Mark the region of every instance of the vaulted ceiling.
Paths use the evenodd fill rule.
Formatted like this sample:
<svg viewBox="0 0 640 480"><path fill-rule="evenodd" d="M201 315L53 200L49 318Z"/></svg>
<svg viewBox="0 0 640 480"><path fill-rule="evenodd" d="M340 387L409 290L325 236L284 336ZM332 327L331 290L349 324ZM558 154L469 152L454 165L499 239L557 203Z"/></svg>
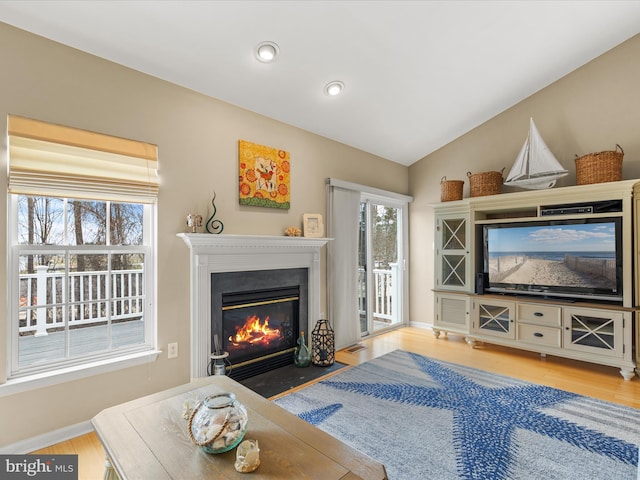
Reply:
<svg viewBox="0 0 640 480"><path fill-rule="evenodd" d="M7 0L0 2L0 21L266 116L408 166L617 45L640 32L640 1L524 1L402 1L226 1L186 0L144 1ZM257 62L254 49L262 41L274 41L280 49L275 62ZM325 84L338 79L346 85L342 94L331 98L323 92Z"/></svg>

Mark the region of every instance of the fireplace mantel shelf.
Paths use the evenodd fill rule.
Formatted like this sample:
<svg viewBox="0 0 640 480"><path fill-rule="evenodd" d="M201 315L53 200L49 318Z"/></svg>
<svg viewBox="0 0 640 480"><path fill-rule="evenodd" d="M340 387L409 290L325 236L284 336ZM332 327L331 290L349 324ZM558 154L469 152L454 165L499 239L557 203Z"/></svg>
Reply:
<svg viewBox="0 0 640 480"><path fill-rule="evenodd" d="M328 238L317 238L285 236L221 234L195 233L180 233L176 235L181 238L192 249L205 250L209 248L262 248L266 247L277 248L318 248L323 246L332 239Z"/></svg>
<svg viewBox="0 0 640 480"><path fill-rule="evenodd" d="M307 317L314 320L321 318L320 305L320 251L332 239L326 238L195 233L178 233L177 236L183 240L190 250L191 318L191 379L207 376L207 368L211 350L211 273L236 272L290 268L308 268L308 288L309 296Z"/></svg>

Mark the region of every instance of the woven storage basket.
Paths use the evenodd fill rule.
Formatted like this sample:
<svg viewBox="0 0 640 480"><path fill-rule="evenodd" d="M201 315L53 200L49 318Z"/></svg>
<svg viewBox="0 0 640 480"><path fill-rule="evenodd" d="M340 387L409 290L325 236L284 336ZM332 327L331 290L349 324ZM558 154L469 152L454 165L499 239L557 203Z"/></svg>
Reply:
<svg viewBox="0 0 640 480"><path fill-rule="evenodd" d="M442 177L440 184L441 186L441 201L444 202L450 201L461 200L463 196L463 191L464 181L460 180L447 180L446 177Z"/></svg>
<svg viewBox="0 0 640 480"><path fill-rule="evenodd" d="M469 177L470 187L470 197L492 195L501 193L501 188L503 181L502 171L504 171L504 167L501 171L493 171L474 174L467 172L467 176Z"/></svg>
<svg viewBox="0 0 640 480"><path fill-rule="evenodd" d="M610 182L622 180L622 165L624 152L621 146L617 144L615 151L604 151L585 155L575 159L576 169L576 181L577 185Z"/></svg>

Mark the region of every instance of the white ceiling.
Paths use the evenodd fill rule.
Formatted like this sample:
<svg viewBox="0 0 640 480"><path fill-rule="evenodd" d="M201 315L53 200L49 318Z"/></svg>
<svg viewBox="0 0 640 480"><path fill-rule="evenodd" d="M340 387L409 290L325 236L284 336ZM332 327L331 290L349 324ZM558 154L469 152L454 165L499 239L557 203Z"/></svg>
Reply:
<svg viewBox="0 0 640 480"><path fill-rule="evenodd" d="M0 21L90 53L404 165L408 166L582 65L640 32L640 1L506 1L364 1L153 1L1 0ZM278 43L281 52L275 64L263 64L254 58L254 47L265 39ZM342 95L330 98L323 93L325 83L339 79L347 85Z"/></svg>

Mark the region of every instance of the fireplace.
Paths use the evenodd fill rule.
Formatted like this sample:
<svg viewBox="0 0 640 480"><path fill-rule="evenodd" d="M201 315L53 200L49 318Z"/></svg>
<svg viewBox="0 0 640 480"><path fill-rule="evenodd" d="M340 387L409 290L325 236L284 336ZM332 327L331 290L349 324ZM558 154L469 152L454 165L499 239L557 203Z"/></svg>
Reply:
<svg viewBox="0 0 640 480"><path fill-rule="evenodd" d="M283 286L273 284L269 287L247 285L254 276L245 274L249 272L300 269L306 270L307 289L300 288L301 297L299 305L299 328L308 333L308 323L326 316L321 311L320 285L321 281L320 261L322 249L329 239L300 237L238 235L226 234L216 235L197 233L181 233L177 234L189 248L190 256L190 343L191 379L206 377L210 372L209 367L214 331L213 325L216 296L212 296L215 283L211 274L226 273L234 273L241 276L240 290L261 290ZM222 299L220 294L220 313ZM222 339L222 330L218 334ZM222 277L215 277L217 282ZM227 287L225 291L233 291Z"/></svg>
<svg viewBox="0 0 640 480"><path fill-rule="evenodd" d="M220 345L223 351L228 352L228 375L238 381L285 365L293 363L293 353L299 333L306 328L308 315L308 268L276 269L272 270L216 273L211 274L212 323L211 328L213 346Z"/></svg>

